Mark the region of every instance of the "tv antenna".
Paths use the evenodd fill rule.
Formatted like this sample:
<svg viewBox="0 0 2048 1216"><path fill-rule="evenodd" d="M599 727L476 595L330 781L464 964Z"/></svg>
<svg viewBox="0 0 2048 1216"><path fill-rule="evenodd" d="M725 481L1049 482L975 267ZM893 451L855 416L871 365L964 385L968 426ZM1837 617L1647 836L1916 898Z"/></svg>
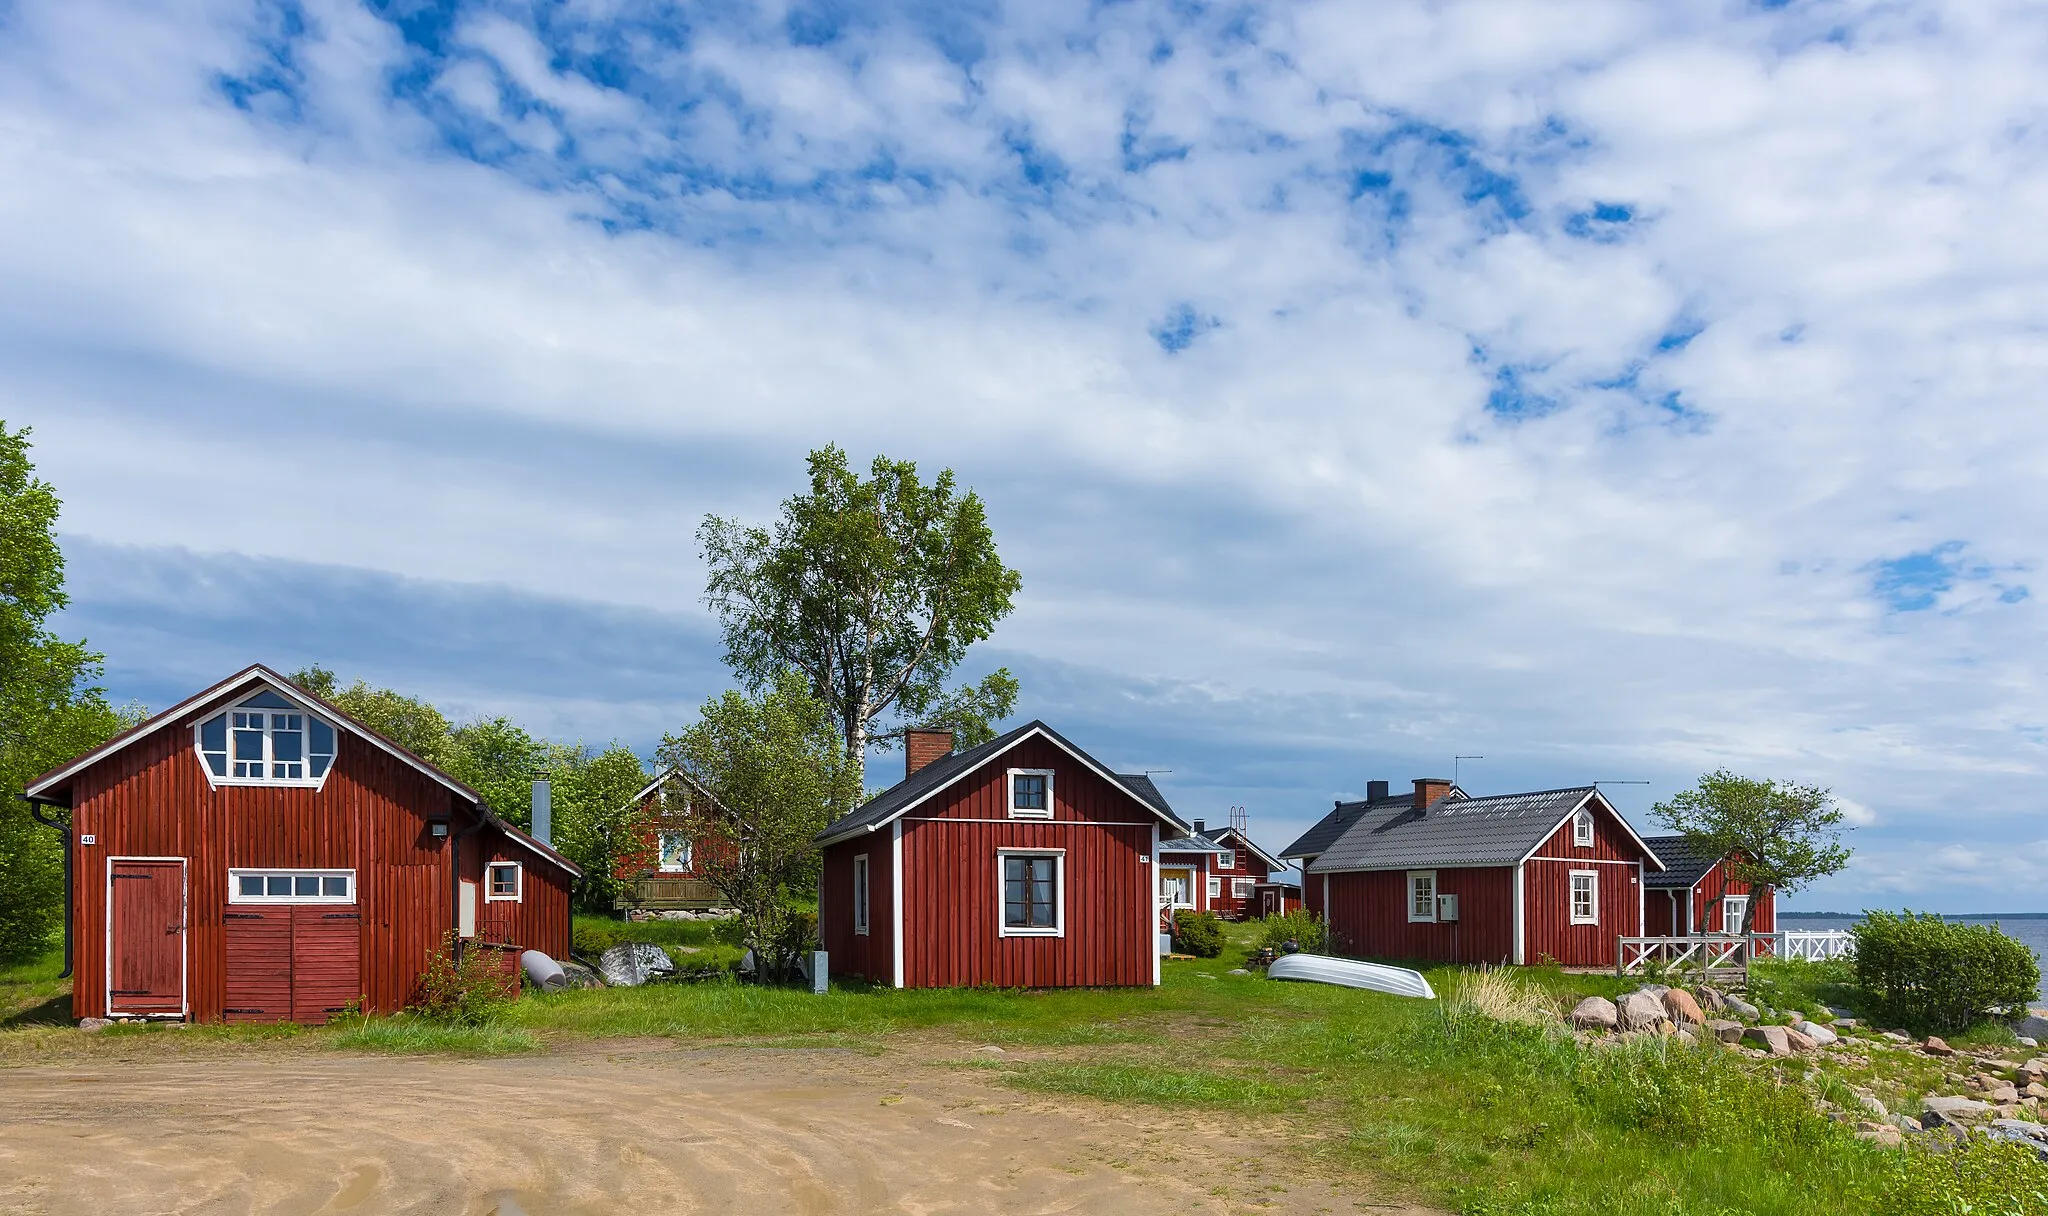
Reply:
<svg viewBox="0 0 2048 1216"><path fill-rule="evenodd" d="M1453 785L1457 784L1460 763L1465 760L1482 760L1486 758L1482 755L1453 755Z"/></svg>

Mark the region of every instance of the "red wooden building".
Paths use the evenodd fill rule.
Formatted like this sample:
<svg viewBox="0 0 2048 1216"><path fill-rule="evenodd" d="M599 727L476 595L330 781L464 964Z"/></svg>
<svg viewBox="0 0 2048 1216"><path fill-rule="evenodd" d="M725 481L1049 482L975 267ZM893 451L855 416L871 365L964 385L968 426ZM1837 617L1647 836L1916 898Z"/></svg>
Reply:
<svg viewBox="0 0 2048 1216"><path fill-rule="evenodd" d="M557 852L508 824L482 803L478 794L262 666L255 665L29 784L25 795L63 825L71 880L66 932L75 1015L207 1021L320 1021L352 1002L379 1013L400 1010L451 928L473 948L536 949L566 959L570 942L569 885L580 872Z"/></svg>
<svg viewBox="0 0 2048 1216"><path fill-rule="evenodd" d="M1160 840L1189 830L1161 801L1116 775L1041 722L1034 721L977 747L954 753L950 732L911 732L906 741L906 778L821 832L820 935L833 972L897 987L969 986L1032 987L1147 985L1159 982L1154 865Z"/></svg>
<svg viewBox="0 0 2048 1216"><path fill-rule="evenodd" d="M1255 897L1255 890L1275 872L1286 870L1286 863L1255 845L1241 823L1210 829L1198 818L1189 836L1161 841L1159 867L1163 923L1169 923L1174 910L1210 911L1227 919L1240 920L1258 913L1257 908L1274 901ZM1144 792L1156 789L1146 777L1124 776L1123 780ZM1151 801L1164 806L1164 799L1154 796Z"/></svg>
<svg viewBox="0 0 2048 1216"><path fill-rule="evenodd" d="M1752 895L1749 885L1730 876L1727 858L1705 854L1683 835L1649 837L1646 842L1666 865L1665 871L1646 874L1645 936L1686 936L1697 933L1731 933L1739 931L1745 911L1751 914L1750 933L1775 933L1775 892L1767 891L1752 910L1749 905Z"/></svg>
<svg viewBox="0 0 2048 1216"><path fill-rule="evenodd" d="M1593 787L1480 797L1471 797L1444 780L1417 779L1411 794L1390 795L1384 782L1371 783L1367 801L1339 805L1282 855L1303 858L1309 905L1325 916L1340 952L1365 956L1457 962L1556 963L1569 966L1611 966L1616 962L1617 937L1642 935L1647 874L1665 869L1660 858Z"/></svg>
<svg viewBox="0 0 2048 1216"><path fill-rule="evenodd" d="M662 771L634 797L636 812L631 821L636 846L619 853L615 875L625 883L617 907L626 912L684 910L704 911L723 908L728 902L708 879L699 863L704 812L716 802L696 781L675 767Z"/></svg>

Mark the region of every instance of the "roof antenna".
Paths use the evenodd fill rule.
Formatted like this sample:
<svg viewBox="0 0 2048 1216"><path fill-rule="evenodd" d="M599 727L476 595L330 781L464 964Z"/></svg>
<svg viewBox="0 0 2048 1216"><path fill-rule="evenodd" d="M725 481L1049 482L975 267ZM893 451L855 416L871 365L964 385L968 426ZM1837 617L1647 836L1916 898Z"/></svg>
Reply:
<svg viewBox="0 0 2048 1216"><path fill-rule="evenodd" d="M1653 782L1646 780L1606 780L1602 781L1596 781L1592 783L1596 788L1602 785L1611 784L1646 785L1651 785Z"/></svg>
<svg viewBox="0 0 2048 1216"><path fill-rule="evenodd" d="M1482 760L1486 758L1481 755L1454 755L1453 760L1453 785L1457 785L1459 766L1463 760Z"/></svg>

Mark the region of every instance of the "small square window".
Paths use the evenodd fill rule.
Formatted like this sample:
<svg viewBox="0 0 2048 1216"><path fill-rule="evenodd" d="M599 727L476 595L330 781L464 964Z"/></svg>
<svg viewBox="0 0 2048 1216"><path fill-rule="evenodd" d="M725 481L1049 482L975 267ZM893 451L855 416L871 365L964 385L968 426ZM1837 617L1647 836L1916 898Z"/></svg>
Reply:
<svg viewBox="0 0 2048 1216"><path fill-rule="evenodd" d="M320 893L320 880L318 875L299 875L294 877L294 896L317 897Z"/></svg>
<svg viewBox="0 0 2048 1216"><path fill-rule="evenodd" d="M341 876L326 876L321 879L323 897L338 898L346 898L348 894L348 878Z"/></svg>
<svg viewBox="0 0 2048 1216"><path fill-rule="evenodd" d="M243 896L261 896L265 893L263 876L257 875L240 875L238 883L238 893Z"/></svg>
<svg viewBox="0 0 2048 1216"><path fill-rule="evenodd" d="M1049 770L1030 770L1020 769L1009 771L1009 816L1013 818L1027 818L1050 819L1053 815L1053 773Z"/></svg>
<svg viewBox="0 0 2048 1216"><path fill-rule="evenodd" d="M266 880L267 884L266 895L273 896L290 896L292 892L292 879L290 875L269 875Z"/></svg>
<svg viewBox="0 0 2048 1216"><path fill-rule="evenodd" d="M487 880L486 899L493 901L516 901L520 899L521 867L516 863L500 863L491 863L487 870Z"/></svg>

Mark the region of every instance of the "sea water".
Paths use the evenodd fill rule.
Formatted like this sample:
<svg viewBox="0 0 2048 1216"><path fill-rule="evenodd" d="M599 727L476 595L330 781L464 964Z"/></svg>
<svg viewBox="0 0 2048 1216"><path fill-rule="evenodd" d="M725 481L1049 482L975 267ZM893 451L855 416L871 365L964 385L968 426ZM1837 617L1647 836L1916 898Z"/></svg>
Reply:
<svg viewBox="0 0 2048 1216"><path fill-rule="evenodd" d="M2038 960L2048 960L2048 913L2031 913L1996 916L1952 916L1947 919L1961 923L1996 925L2004 932L2026 944L2035 954ZM1852 927L1861 917L1846 915L1804 915L1787 912L1778 917L1778 928L1797 930L1845 930ZM2043 962L2044 979L2038 995L2041 1000L2048 1001L2048 962Z"/></svg>

